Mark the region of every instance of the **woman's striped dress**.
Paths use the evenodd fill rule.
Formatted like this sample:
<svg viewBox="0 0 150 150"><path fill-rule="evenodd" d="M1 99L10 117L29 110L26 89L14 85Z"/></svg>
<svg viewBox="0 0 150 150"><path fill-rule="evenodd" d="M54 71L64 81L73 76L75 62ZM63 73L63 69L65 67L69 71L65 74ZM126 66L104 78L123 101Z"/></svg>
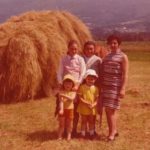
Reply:
<svg viewBox="0 0 150 150"><path fill-rule="evenodd" d="M124 55L124 53L119 50L116 52L112 52L106 56L103 60L102 67L102 94L101 92L103 106L105 107L109 107L115 109L119 109L120 107L120 99L119 95L122 83L122 74L123 70L122 67L122 63Z"/></svg>

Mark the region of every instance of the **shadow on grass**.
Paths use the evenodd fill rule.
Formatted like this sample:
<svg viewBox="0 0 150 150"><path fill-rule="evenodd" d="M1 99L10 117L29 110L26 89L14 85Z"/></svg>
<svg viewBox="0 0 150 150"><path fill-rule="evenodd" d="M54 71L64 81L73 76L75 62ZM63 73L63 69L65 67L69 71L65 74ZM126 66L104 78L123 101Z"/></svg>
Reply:
<svg viewBox="0 0 150 150"><path fill-rule="evenodd" d="M27 137L26 140L29 141L37 141L42 142L50 140L56 140L57 138L57 131L49 131L41 130L43 131L38 131L28 134L27 133ZM102 134L97 136L92 140L97 141L106 141L107 138L106 135ZM77 136L72 138L75 139L79 139L79 141L81 137L80 136L80 135ZM90 139L88 136L84 139L89 140L90 140Z"/></svg>
<svg viewBox="0 0 150 150"><path fill-rule="evenodd" d="M80 133L79 133L74 137L73 135L72 139L80 139L78 140L84 139L86 141L87 140L88 142L88 140L92 141L90 140L95 141L106 141L107 140L107 136L104 134L99 134L101 135L98 134L93 137L93 138L89 136L91 135L87 134L86 134L85 138L82 137Z"/></svg>
<svg viewBox="0 0 150 150"><path fill-rule="evenodd" d="M56 140L57 138L57 131L49 131L41 130L43 131L38 131L28 134L26 140L31 141L37 141L42 142L50 140Z"/></svg>

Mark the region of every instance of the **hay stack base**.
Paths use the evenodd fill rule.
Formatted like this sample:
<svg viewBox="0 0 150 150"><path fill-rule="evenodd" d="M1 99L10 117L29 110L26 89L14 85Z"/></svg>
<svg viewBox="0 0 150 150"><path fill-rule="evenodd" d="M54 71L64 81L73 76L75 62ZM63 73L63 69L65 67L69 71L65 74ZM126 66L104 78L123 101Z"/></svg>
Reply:
<svg viewBox="0 0 150 150"><path fill-rule="evenodd" d="M30 12L23 14L19 16L15 16L11 18L6 22L0 25L0 89L0 102L5 102L3 103L12 102L25 101L29 99L33 99L38 96L48 96L51 90L56 84L56 74L58 67L59 62L61 57L66 53L67 49L67 43L73 39L79 42L80 47L82 47L85 41L92 39L91 35L88 29L83 22L73 15L67 12L61 11L43 11L41 12Z"/></svg>

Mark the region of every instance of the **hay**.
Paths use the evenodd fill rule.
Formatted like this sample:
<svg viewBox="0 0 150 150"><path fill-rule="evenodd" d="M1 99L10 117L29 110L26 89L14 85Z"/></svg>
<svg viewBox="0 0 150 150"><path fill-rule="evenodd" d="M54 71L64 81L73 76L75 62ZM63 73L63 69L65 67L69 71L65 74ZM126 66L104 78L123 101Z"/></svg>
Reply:
<svg viewBox="0 0 150 150"><path fill-rule="evenodd" d="M56 73L60 59L66 53L67 49L67 43L72 39L78 40L81 50L85 41L92 39L91 35L88 29L81 20L71 14L67 12L61 11L48 11L36 12L34 11L23 14L19 16L15 16L11 18L5 23L0 25L0 88L0 92L1 102L9 102L24 101L32 98L32 99L42 95L46 96L50 95L50 91L56 84Z"/></svg>
<svg viewBox="0 0 150 150"><path fill-rule="evenodd" d="M103 59L109 52L108 49L107 49L103 46L99 45L101 44L96 44L95 53L96 55Z"/></svg>

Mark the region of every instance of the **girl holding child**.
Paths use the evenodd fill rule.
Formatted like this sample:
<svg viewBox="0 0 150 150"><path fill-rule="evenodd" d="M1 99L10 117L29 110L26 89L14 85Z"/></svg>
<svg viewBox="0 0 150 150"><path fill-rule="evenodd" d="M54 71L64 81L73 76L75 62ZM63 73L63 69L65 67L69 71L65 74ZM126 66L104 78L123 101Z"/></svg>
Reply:
<svg viewBox="0 0 150 150"><path fill-rule="evenodd" d="M68 74L69 74L74 78L75 82L74 82L75 84L72 90L76 91L81 83L83 79L86 70L86 66L84 60L81 56L78 55L79 46L77 41L73 40L71 40L68 44L68 50L67 55L63 57L60 63L57 75L57 79L59 84L60 89L61 89L63 81L63 77ZM73 126L73 130L72 132L76 137L77 133L77 127L79 116L79 115L76 110L78 105L78 100L79 99L75 98L74 103L74 111ZM56 114L58 113L59 107L58 108L57 106L59 106L59 99L57 95L57 103L55 115Z"/></svg>
<svg viewBox="0 0 150 150"><path fill-rule="evenodd" d="M67 55L63 57L60 63L57 75L57 79L59 84L60 84L61 86L64 75L69 74L71 74L74 78L76 81L75 87L73 88L78 89L79 86L83 79L84 73L85 75L86 68L84 60L80 55L78 55L79 46L77 42L78 41L72 40L71 40L68 45L68 50Z"/></svg>

